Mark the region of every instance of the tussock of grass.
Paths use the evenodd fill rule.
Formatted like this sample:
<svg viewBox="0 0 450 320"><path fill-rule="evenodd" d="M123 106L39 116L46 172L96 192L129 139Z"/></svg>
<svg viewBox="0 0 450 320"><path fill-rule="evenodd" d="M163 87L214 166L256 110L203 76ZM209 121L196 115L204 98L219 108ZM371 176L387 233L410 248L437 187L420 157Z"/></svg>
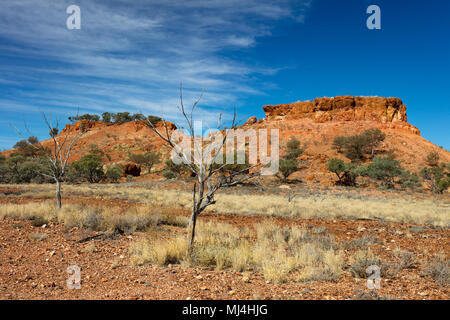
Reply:
<svg viewBox="0 0 450 320"><path fill-rule="evenodd" d="M130 252L131 256L130 261L132 265L142 265L148 263L150 263L162 266L172 263L181 263L186 260L187 243L185 238L177 237L168 241L158 241L151 243L148 241L144 240L134 243L130 248Z"/></svg>
<svg viewBox="0 0 450 320"><path fill-rule="evenodd" d="M251 244L245 239L248 235L246 230L241 230L229 224L206 222L208 223L199 222L197 232L196 243L191 261L191 264L202 266L213 266L219 269L234 267L241 272L247 267L250 262L251 252Z"/></svg>
<svg viewBox="0 0 450 320"><path fill-rule="evenodd" d="M191 258L186 260L186 239L177 237L169 240L149 242L147 241L135 243L130 249L133 264L153 263L159 265L166 265L170 263L182 263L193 266L212 267L219 269L225 269L230 268L237 271L256 270L262 272L266 280L275 283L282 283L290 279L302 281L324 280L328 281L338 279L342 273L343 257L332 237L328 235L314 235L305 229L296 227L282 228L272 223L260 224L256 226L256 233L248 229L238 228L229 224L208 222L199 222L194 250Z"/></svg>
<svg viewBox="0 0 450 320"><path fill-rule="evenodd" d="M182 216L174 214L170 212L166 212L164 213L159 215L158 220L158 224L165 225L167 225L179 227L187 227L189 221L187 217Z"/></svg>
<svg viewBox="0 0 450 320"><path fill-rule="evenodd" d="M360 250L355 253L354 258L355 262L350 266L349 270L352 276L359 278L366 278L370 275L366 271L369 266L374 265L378 266L380 269L380 274L381 278L394 278L406 265L396 264L392 262L387 262L376 256L369 250L363 251L365 250Z"/></svg>
<svg viewBox="0 0 450 320"><path fill-rule="evenodd" d="M432 261L426 268L425 270L425 274L431 277L442 286L448 286L450 283L450 260L446 260L441 257L442 258L437 258Z"/></svg>

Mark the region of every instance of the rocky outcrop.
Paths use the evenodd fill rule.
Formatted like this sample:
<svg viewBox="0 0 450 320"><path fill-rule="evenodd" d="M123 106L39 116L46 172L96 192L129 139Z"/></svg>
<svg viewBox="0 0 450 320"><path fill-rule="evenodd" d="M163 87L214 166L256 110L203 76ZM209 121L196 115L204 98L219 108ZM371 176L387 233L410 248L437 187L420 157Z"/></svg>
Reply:
<svg viewBox="0 0 450 320"><path fill-rule="evenodd" d="M337 96L329 98L327 97L317 98L312 101L301 101L289 104L271 105L267 105L263 107L267 120L278 120L283 119L292 120L306 118L310 118L314 121L319 123L331 121L374 121L384 123L398 123L399 125L393 127L405 128L416 134L420 134L419 130L407 122L406 108L401 99L390 97L388 98L382 97Z"/></svg>
<svg viewBox="0 0 450 320"><path fill-rule="evenodd" d="M141 172L141 166L137 164L133 163L126 163L123 167L123 176L126 177L129 175L134 176L140 176Z"/></svg>

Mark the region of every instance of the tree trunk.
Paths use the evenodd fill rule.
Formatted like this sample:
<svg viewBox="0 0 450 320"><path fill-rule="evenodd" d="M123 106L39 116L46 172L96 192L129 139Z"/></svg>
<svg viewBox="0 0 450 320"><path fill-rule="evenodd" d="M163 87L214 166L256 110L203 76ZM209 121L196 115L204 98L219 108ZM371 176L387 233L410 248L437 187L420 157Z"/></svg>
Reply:
<svg viewBox="0 0 450 320"><path fill-rule="evenodd" d="M59 180L57 180L56 183L56 193L57 205L58 209L61 209L62 205L61 200L61 184Z"/></svg>
<svg viewBox="0 0 450 320"><path fill-rule="evenodd" d="M195 231L197 215L195 211L193 210L190 220L189 224L188 241L188 252L189 256L191 256L193 251L194 240L195 236Z"/></svg>
<svg viewBox="0 0 450 320"><path fill-rule="evenodd" d="M195 235L195 231L197 215L196 187L196 183L194 183L193 190L193 205L192 214L189 222L188 231L188 257L191 257L192 254Z"/></svg>

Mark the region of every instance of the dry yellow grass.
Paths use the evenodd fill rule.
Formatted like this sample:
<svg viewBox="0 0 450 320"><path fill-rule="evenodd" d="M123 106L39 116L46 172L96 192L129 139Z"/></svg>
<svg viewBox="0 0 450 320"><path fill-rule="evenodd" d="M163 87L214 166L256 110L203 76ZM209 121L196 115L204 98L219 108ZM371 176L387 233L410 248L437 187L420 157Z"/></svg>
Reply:
<svg viewBox="0 0 450 320"><path fill-rule="evenodd" d="M404 198L386 199L371 197L351 198L325 194L298 196L289 203L283 195L253 195L225 194L217 194L217 205L207 207L209 211L214 210L221 213L246 214L250 212L257 215L279 216L297 218L322 218L326 219L349 218L377 218L388 221L397 222L406 222L420 224L430 224L443 227L450 227L450 205L449 201L427 200L420 200L412 198ZM63 185L63 192L66 197L76 196L81 194L98 199L120 199L127 200L133 203L139 203L174 208L191 208L191 193L186 191L149 189L142 187L126 187L122 185ZM12 186L26 190L30 190L19 197L35 197L35 196L52 198L54 194L54 185L31 185L21 186Z"/></svg>
<svg viewBox="0 0 450 320"><path fill-rule="evenodd" d="M63 205L62 209L58 210L54 201L49 200L47 201L38 203L16 204L2 204L0 207L0 220L6 219L29 220L39 219L46 223L50 221L56 221L62 223L68 228L77 227L95 230L100 230L119 229L127 233L143 230L151 226L155 226L159 224L167 224L179 226L187 226L187 218L185 217L167 213L161 214L151 206L132 206L125 211L119 208L114 208L95 206L88 206L80 204L67 204Z"/></svg>
<svg viewBox="0 0 450 320"><path fill-rule="evenodd" d="M178 263L193 266L214 267L218 269L225 269L229 268L238 271L244 271L251 269L260 271L267 281L274 283L282 283L290 279L301 281L328 280L335 280L341 277L343 265L343 256L331 237L322 235L313 235L305 230L296 227L288 228L282 228L272 223L261 224L256 226L256 232L245 229L239 229L229 224L209 222L205 223L200 221L193 254L188 260L186 256L186 239L178 236L168 240L140 241L135 243L130 247L131 263L137 265L148 263L159 265L166 265L170 263Z"/></svg>
<svg viewBox="0 0 450 320"><path fill-rule="evenodd" d="M187 242L185 238L177 237L167 241L159 240L155 242L151 243L146 240L142 240L135 243L130 247L130 252L131 256L130 261L132 265L141 265L146 263L150 263L162 266L172 263L179 263L185 260L187 249Z"/></svg>

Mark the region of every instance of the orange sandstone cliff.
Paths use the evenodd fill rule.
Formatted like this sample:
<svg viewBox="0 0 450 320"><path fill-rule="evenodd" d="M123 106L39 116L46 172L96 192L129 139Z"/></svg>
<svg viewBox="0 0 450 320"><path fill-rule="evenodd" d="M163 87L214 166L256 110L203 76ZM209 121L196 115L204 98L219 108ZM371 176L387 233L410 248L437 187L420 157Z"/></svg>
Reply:
<svg viewBox="0 0 450 320"><path fill-rule="evenodd" d="M407 122L406 107L399 98L369 97L339 96L330 98L326 97L321 98L317 98L312 101L301 101L288 104L272 105L267 105L263 107L267 120L279 120L284 119L288 120L309 118L318 123L334 121L370 121L388 124L392 128L407 130L415 134L420 135L420 131L418 129Z"/></svg>

